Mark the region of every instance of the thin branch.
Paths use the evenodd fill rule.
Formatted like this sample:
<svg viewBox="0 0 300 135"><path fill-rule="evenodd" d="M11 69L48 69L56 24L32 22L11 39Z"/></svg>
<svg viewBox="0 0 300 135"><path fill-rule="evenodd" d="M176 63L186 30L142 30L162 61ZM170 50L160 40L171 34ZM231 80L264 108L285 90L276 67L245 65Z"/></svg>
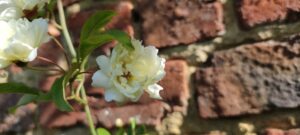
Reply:
<svg viewBox="0 0 300 135"><path fill-rule="evenodd" d="M36 71L40 71L43 72L48 71L52 71L61 72L61 70L54 68L47 68L39 67L35 67L28 65L24 68Z"/></svg>
<svg viewBox="0 0 300 135"><path fill-rule="evenodd" d="M84 72L79 72L78 75L83 74L93 74L93 72L90 72L86 71Z"/></svg>
<svg viewBox="0 0 300 135"><path fill-rule="evenodd" d="M65 73L66 72L61 66L49 59L39 56L38 55L37 59L50 63L58 67L61 71Z"/></svg>
<svg viewBox="0 0 300 135"><path fill-rule="evenodd" d="M63 47L63 45L54 37L52 37L57 46L63 51L65 58L69 67L70 67L71 64L69 59L67 53Z"/></svg>
<svg viewBox="0 0 300 135"><path fill-rule="evenodd" d="M54 19L51 20L52 23L57 28L59 29L62 30L62 26L57 23L55 19L55 17L53 17ZM53 14L53 13L52 13ZM53 16L54 16L54 15Z"/></svg>

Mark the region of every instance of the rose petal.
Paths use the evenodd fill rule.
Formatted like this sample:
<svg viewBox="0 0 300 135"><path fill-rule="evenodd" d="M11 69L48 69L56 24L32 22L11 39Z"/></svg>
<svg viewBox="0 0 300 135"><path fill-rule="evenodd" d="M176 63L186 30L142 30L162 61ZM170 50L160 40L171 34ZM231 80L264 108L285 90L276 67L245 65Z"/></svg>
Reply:
<svg viewBox="0 0 300 135"><path fill-rule="evenodd" d="M92 86L97 87L109 88L110 86L110 81L108 77L104 74L102 70L97 70L99 71L96 71L92 77Z"/></svg>
<svg viewBox="0 0 300 135"><path fill-rule="evenodd" d="M112 100L119 102L124 102L126 101L126 97L124 96L116 90L112 89L109 89L105 90L105 92L104 97L107 102L114 101Z"/></svg>
<svg viewBox="0 0 300 135"><path fill-rule="evenodd" d="M147 90L145 91L148 93L151 98L162 99L159 93L161 89L162 91L163 89L161 86L157 84L152 84L154 85L149 85Z"/></svg>
<svg viewBox="0 0 300 135"><path fill-rule="evenodd" d="M98 64L99 65L101 70L103 70L104 73L109 74L110 70L110 63L109 58L103 55L102 55L96 58L97 65Z"/></svg>
<svg viewBox="0 0 300 135"><path fill-rule="evenodd" d="M33 49L30 53L27 58L27 61L33 61L37 56L37 48Z"/></svg>
<svg viewBox="0 0 300 135"><path fill-rule="evenodd" d="M10 65L12 63L8 60L3 58L0 58L0 68L4 68Z"/></svg>

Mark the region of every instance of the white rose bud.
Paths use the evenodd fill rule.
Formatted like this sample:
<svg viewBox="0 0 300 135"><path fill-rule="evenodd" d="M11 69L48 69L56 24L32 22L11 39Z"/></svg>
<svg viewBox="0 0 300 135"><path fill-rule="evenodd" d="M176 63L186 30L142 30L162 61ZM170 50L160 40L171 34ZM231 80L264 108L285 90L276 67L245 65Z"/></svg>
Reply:
<svg viewBox="0 0 300 135"><path fill-rule="evenodd" d="M164 69L165 65L165 59L158 57L158 51L154 46L143 47L140 41L132 39L132 43L134 47L135 51L129 51L121 45L117 45L112 52L112 56L109 58L105 56L99 56L96 60L98 65L100 66L101 70L96 71L92 78L92 86L105 88L105 101L111 101L124 102L128 100L134 101L138 100L145 90L152 98L161 99L159 92L163 88L156 83L164 77L165 73Z"/></svg>
<svg viewBox="0 0 300 135"><path fill-rule="evenodd" d="M47 42L50 38L47 32L48 32L48 24L46 20L44 19L36 19L31 22L26 19L17 19L19 20L1 21L0 22L0 28L2 32L0 34L0 68L3 68L14 62L18 61L27 62L31 61L35 59L37 55L37 48L43 43Z"/></svg>
<svg viewBox="0 0 300 135"><path fill-rule="evenodd" d="M30 11L35 9L36 7L38 11L39 10L40 10L44 7L45 3L49 0L0 0L0 20L4 20L7 21L13 19L18 19L24 16L24 11Z"/></svg>

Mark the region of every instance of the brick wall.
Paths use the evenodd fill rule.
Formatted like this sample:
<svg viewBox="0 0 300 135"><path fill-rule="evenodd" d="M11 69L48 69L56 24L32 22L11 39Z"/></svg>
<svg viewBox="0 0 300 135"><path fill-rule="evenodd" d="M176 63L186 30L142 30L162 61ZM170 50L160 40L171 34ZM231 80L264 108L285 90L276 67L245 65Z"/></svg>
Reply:
<svg viewBox="0 0 300 135"><path fill-rule="evenodd" d="M213 135L239 135L255 133L259 135L299 135L300 111L300 35L300 0L144 0L113 2L102 2L96 1L92 3L85 1L75 1L67 2L69 14L68 22L75 42L78 43L79 33L85 19L97 10L112 9L119 13L107 27L121 29L136 37L142 39L146 45L153 45L160 49L161 56L167 58L166 68L167 76L159 83L165 88L161 93L163 100L159 101L151 99L145 94L138 103L131 103L120 106L113 103L106 103L103 99L103 90L92 88L87 82L86 86L90 88L88 92L96 124L108 128L114 128L116 119L122 119L123 123L128 123L130 117L136 117L139 123L154 127L159 134ZM58 112L51 103L40 106L40 123L45 127L51 128L72 127L78 124L86 123L84 114L79 106L74 105L77 112L66 113ZM14 126L21 125L23 121L17 121L11 124L5 121L8 117L1 113L2 123L0 127L3 131L16 130ZM39 86L45 90L49 88L55 77L45 77L40 80ZM114 42L97 49L97 54L109 54ZM47 54L49 47L45 47L39 51L45 55L59 61L56 55ZM10 116L16 119L26 118L26 114L22 115ZM33 106L26 106L27 113L31 114ZM24 126L19 130L29 128ZM58 49L51 47L54 51ZM77 10L79 6L82 10ZM37 60L36 64L40 64Z"/></svg>

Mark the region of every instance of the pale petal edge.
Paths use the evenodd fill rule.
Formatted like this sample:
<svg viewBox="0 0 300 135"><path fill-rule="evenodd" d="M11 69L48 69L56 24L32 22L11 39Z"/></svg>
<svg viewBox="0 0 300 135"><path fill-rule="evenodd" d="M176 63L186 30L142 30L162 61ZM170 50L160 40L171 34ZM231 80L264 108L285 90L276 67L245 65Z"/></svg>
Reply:
<svg viewBox="0 0 300 135"><path fill-rule="evenodd" d="M127 98L119 92L113 89L109 89L105 90L105 92L104 97L107 102L115 101L118 102L123 102L127 101Z"/></svg>
<svg viewBox="0 0 300 135"><path fill-rule="evenodd" d="M92 84L90 84L94 87L98 87L109 88L110 84L108 76L105 75L102 71L103 70L99 70L95 72L92 77Z"/></svg>
<svg viewBox="0 0 300 135"><path fill-rule="evenodd" d="M162 89L163 91L163 89L160 85L156 84L152 84L154 85L149 85L146 91L149 95L151 98L159 99L163 99L162 98L159 93Z"/></svg>

